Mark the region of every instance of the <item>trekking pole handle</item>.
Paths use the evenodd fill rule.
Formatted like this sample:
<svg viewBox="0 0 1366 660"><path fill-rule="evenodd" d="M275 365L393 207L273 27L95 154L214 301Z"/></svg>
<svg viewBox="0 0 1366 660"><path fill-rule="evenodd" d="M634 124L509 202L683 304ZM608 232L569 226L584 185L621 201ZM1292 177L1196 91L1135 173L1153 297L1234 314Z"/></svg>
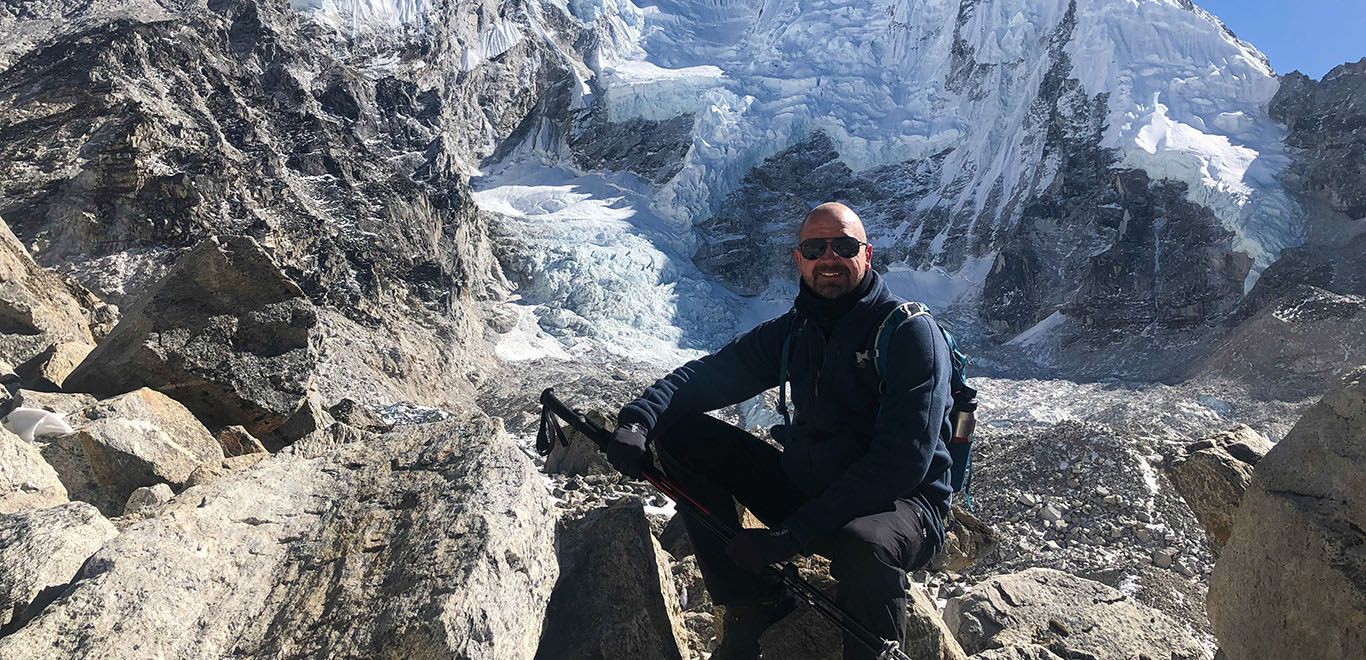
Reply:
<svg viewBox="0 0 1366 660"><path fill-rule="evenodd" d="M607 445L611 440L612 433L591 420L581 411L571 408L555 396L553 388L546 388L542 393L540 399L542 406L551 411L555 417L561 419L588 438L602 451L606 451ZM709 515L710 511L703 505L692 498L680 487L656 468L653 464L642 466L641 476L664 494L676 502L683 502Z"/></svg>

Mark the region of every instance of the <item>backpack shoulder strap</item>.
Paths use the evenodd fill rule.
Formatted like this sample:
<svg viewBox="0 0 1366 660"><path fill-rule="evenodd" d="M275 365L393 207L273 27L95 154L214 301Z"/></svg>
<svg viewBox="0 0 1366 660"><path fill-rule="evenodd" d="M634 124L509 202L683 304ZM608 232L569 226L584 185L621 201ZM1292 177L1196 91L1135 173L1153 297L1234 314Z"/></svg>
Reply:
<svg viewBox="0 0 1366 660"><path fill-rule="evenodd" d="M874 337L873 345L871 349L873 362L879 378L885 380L883 375L886 371L892 337L896 329L903 323L920 316L927 316L931 313L923 303L911 301L900 304L889 312L878 327Z"/></svg>
<svg viewBox="0 0 1366 660"><path fill-rule="evenodd" d="M779 394L778 409L784 420L784 424L790 427L792 423L789 409L787 403L787 383L792 340L801 324L793 324L785 336L781 351L779 377Z"/></svg>

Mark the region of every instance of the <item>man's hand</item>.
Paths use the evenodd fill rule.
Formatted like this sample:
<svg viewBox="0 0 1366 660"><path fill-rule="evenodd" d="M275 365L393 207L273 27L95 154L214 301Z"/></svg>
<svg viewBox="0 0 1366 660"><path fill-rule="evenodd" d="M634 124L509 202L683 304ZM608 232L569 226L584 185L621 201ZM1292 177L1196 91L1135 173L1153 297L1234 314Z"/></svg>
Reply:
<svg viewBox="0 0 1366 660"><path fill-rule="evenodd" d="M641 471L649 457L644 429L638 424L633 423L626 426L620 427L615 431L607 447L606 452L609 462L621 473L634 479L641 479Z"/></svg>
<svg viewBox="0 0 1366 660"><path fill-rule="evenodd" d="M798 554L797 543L787 530L750 529L740 529L726 548L729 556L738 566L749 572L759 574L768 565L785 561Z"/></svg>

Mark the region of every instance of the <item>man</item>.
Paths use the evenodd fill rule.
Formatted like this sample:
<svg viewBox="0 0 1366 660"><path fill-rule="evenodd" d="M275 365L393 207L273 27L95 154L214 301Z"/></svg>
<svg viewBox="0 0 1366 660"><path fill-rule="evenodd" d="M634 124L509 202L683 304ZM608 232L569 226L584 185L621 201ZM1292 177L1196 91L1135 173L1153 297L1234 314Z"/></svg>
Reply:
<svg viewBox="0 0 1366 660"><path fill-rule="evenodd" d="M800 554L822 554L831 560L831 575L839 582L836 601L881 638L901 641L906 624L906 573L924 563L942 543L950 493L950 359L947 344L933 320L924 315L904 321L893 331L885 375L870 375L868 359L858 359L889 312L901 302L869 267L872 251L859 217L843 204L827 203L812 209L802 223L794 255L802 286L792 310L755 328L713 354L688 363L664 377L623 408L607 455L620 471L636 477L648 457L647 438L654 443L664 471L729 527L740 528L733 500L738 500L770 528L741 530L727 546L685 513L685 519L712 601L726 606L725 635L712 659L758 658L758 636L795 605L762 569ZM703 413L748 399L778 384L785 342L789 344L788 370L795 415L791 426L774 431L784 450ZM846 634L844 658L873 658L877 655Z"/></svg>

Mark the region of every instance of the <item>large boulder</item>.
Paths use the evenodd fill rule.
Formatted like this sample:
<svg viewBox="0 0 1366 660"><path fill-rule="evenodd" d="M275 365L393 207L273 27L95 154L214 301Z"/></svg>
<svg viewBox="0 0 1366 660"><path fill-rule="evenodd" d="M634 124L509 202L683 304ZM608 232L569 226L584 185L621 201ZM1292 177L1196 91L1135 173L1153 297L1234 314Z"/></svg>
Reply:
<svg viewBox="0 0 1366 660"><path fill-rule="evenodd" d="M1238 427L1215 433L1187 446L1167 459L1164 465L1165 471L1203 526L1215 551L1224 545L1231 532L1233 517L1241 498L1251 481L1254 467L1272 447L1272 443L1259 433L1247 426Z"/></svg>
<svg viewBox="0 0 1366 660"><path fill-rule="evenodd" d="M1222 648L1232 658L1366 658L1366 497L1366 370L1359 369L1338 389L1307 410L1289 433L1259 462L1234 520L1232 532L1211 575L1207 612Z"/></svg>
<svg viewBox="0 0 1366 660"><path fill-rule="evenodd" d="M131 309L103 342L66 378L65 389L110 397L144 387L154 388L181 402L211 428L240 425L260 439L285 424L303 404L316 363L312 336L317 320L316 310L296 284L282 273L262 247L249 237L209 239L186 253L141 302Z"/></svg>
<svg viewBox="0 0 1366 660"><path fill-rule="evenodd" d="M561 574L546 614L546 624L536 658L562 660L684 658L686 636L668 558L654 537L640 500L631 500L591 512L582 519L565 525L559 541Z"/></svg>
<svg viewBox="0 0 1366 660"><path fill-rule="evenodd" d="M75 414L71 420L76 426L75 433L53 440L53 444L71 447L79 445L90 475L105 495L94 500L109 515L117 515L122 512L109 503L124 504L135 489L164 482L178 487L183 485L195 468L204 463L221 461L224 457L220 443L186 408L174 400L154 390L144 388L102 401ZM75 467L82 470L78 460Z"/></svg>
<svg viewBox="0 0 1366 660"><path fill-rule="evenodd" d="M92 506L82 502L71 502L57 506L0 516L0 634L5 634L24 623L60 594L65 586L72 581L88 558L117 533L113 525ZM0 657L43 657L43 654L0 653Z"/></svg>
<svg viewBox="0 0 1366 660"><path fill-rule="evenodd" d="M0 428L0 514L7 514L25 510L54 506L68 502L68 494L57 474L45 460L37 447L23 440L7 430Z"/></svg>
<svg viewBox="0 0 1366 660"><path fill-rule="evenodd" d="M947 602L943 617L966 652L973 654L1000 647L1036 645L1045 646L1061 657L1146 658L1169 660L1205 660L1211 656L1186 627L1158 611L1135 602L1117 589L1052 569L1036 568L991 578Z"/></svg>
<svg viewBox="0 0 1366 660"><path fill-rule="evenodd" d="M0 360L13 364L23 364L56 344L69 341L92 346L95 342L85 310L72 291L80 286L37 264L4 221L0 218Z"/></svg>
<svg viewBox="0 0 1366 660"><path fill-rule="evenodd" d="M557 574L551 503L533 466L492 420L482 418L390 433L383 443L352 443L311 458L290 452L186 491L162 506L154 517L137 522L92 557L73 588L21 629L0 640L0 657L202 658L259 657L527 658L534 655L546 605Z"/></svg>

